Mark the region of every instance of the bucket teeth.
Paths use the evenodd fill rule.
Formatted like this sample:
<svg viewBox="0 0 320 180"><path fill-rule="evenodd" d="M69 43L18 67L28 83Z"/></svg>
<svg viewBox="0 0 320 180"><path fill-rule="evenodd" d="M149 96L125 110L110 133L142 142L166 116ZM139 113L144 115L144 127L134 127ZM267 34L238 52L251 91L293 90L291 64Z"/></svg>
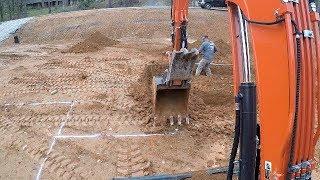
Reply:
<svg viewBox="0 0 320 180"><path fill-rule="evenodd" d="M168 119L168 121L170 124L170 126L179 125L177 126L188 125L190 124L190 118L188 117L184 117L180 115L179 115L175 117L174 116L170 116Z"/></svg>
<svg viewBox="0 0 320 180"><path fill-rule="evenodd" d="M188 117L186 117L186 124L188 124L189 126L190 122L190 118Z"/></svg>
<svg viewBox="0 0 320 180"><path fill-rule="evenodd" d="M182 124L182 119L181 115L178 115L178 119L177 117L178 121L178 125L181 126Z"/></svg>
<svg viewBox="0 0 320 180"><path fill-rule="evenodd" d="M170 116L169 119L171 127L172 126L174 125L174 120L173 116Z"/></svg>

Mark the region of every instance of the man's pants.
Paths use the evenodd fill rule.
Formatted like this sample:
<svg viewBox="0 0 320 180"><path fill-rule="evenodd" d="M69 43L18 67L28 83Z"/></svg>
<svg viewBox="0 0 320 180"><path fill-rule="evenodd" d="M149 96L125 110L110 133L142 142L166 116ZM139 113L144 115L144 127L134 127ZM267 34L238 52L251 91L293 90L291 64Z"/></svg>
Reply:
<svg viewBox="0 0 320 180"><path fill-rule="evenodd" d="M205 59L202 59L199 63L197 68L196 71L195 75L198 76L200 75L203 70L204 70L207 76L212 76L211 69L210 70L211 64L210 64L211 62Z"/></svg>

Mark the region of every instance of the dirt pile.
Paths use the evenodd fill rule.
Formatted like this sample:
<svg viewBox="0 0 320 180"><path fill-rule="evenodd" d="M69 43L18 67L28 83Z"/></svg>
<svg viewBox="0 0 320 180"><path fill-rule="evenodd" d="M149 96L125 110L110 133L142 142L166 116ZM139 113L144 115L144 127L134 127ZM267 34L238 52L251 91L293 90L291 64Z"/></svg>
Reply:
<svg viewBox="0 0 320 180"><path fill-rule="evenodd" d="M112 39L109 38L103 35L101 32L98 31L91 34L83 41L76 44L71 47L67 50L64 52L69 53L80 53L95 52L100 50L104 48L105 47L113 46L119 43L119 41Z"/></svg>
<svg viewBox="0 0 320 180"><path fill-rule="evenodd" d="M143 122L148 123L152 121L152 116L153 112L152 107L152 84L153 76L159 75L159 74L163 73L166 68L167 68L167 64L164 63L162 64L158 62L152 62L152 63L146 66L143 73L140 77L137 84L134 84L129 87L129 96L130 96L137 102L136 106L132 107L133 114L136 114L142 117L144 117L149 118Z"/></svg>

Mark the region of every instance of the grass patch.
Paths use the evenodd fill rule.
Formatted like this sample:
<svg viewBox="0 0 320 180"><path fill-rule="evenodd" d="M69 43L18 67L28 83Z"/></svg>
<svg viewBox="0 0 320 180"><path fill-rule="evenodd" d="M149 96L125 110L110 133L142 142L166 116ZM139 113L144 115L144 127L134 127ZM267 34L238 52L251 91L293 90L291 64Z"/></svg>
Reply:
<svg viewBox="0 0 320 180"><path fill-rule="evenodd" d="M29 9L28 10L28 16L31 17L36 16L40 16L44 15L49 14L49 8L31 8ZM68 6L62 7L64 6L59 6L57 7L51 7L51 14L57 13L66 12L77 10L77 7L72 6Z"/></svg>

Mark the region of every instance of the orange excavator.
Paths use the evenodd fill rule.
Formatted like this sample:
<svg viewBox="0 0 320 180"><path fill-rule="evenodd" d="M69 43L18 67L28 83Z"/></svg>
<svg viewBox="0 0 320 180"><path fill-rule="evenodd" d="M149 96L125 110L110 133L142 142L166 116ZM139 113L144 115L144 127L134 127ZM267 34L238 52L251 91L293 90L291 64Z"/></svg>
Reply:
<svg viewBox="0 0 320 180"><path fill-rule="evenodd" d="M316 11L316 3L311 0L227 0L232 42L232 53L235 103L236 123L234 142L230 157L227 179L232 179L236 155L239 147L238 179L242 180L265 179L311 179L312 170L316 168L315 155L315 147L320 135L320 123L319 119L320 105L320 54L319 15ZM188 51L187 30L188 0L172 0L173 50L169 60L169 67L162 75L154 77L154 106L155 114L168 119L172 125L176 120L180 125L183 118L187 119L188 109L188 100L191 83L192 71L199 52L195 50Z"/></svg>

